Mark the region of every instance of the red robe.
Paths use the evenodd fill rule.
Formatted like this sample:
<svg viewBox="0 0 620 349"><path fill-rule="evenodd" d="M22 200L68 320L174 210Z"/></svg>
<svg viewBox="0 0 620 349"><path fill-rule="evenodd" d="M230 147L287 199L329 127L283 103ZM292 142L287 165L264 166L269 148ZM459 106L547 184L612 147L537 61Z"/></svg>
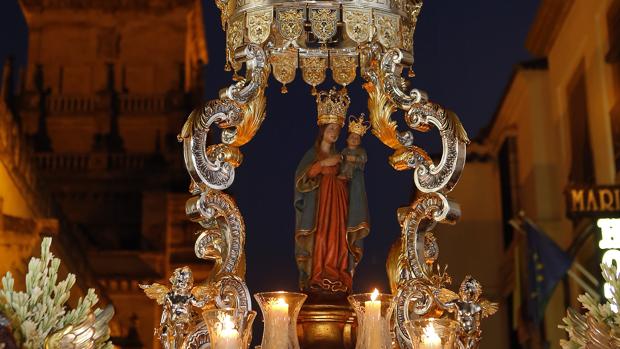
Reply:
<svg viewBox="0 0 620 349"><path fill-rule="evenodd" d="M347 220L349 195L347 181L337 177L340 165L324 167L318 161L312 165L307 174L308 178L313 178L321 174L317 203L316 229L314 240L314 249L312 257L312 266L309 285L311 289L322 289L334 292L349 292L352 287L352 276L348 270L349 256L349 249L347 241Z"/></svg>

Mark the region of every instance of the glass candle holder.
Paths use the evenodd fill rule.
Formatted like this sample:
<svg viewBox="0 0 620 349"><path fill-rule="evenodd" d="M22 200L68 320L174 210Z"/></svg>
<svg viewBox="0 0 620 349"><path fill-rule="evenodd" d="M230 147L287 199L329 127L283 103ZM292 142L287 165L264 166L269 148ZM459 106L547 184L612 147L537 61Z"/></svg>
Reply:
<svg viewBox="0 0 620 349"><path fill-rule="evenodd" d="M247 349L251 341L252 327L253 322L256 316L256 311L245 312L239 309L233 308L225 308L223 309L214 309L203 311L203 318L207 326L211 345L210 348L215 349Z"/></svg>
<svg viewBox="0 0 620 349"><path fill-rule="evenodd" d="M261 349L299 349L299 344L297 334L297 318L303 304L307 297L305 294L279 291L281 292L267 292L255 294L255 298L258 302L263 315L264 328Z"/></svg>
<svg viewBox="0 0 620 349"><path fill-rule="evenodd" d="M459 324L454 320L450 319L441 319L429 318L427 319L420 319L408 321L404 323L411 340L413 349L452 349L456 348L455 344L456 338L456 332Z"/></svg>
<svg viewBox="0 0 620 349"><path fill-rule="evenodd" d="M381 294L376 290L372 293L358 294L349 296L348 299L356 312L358 325L356 339L356 349L392 349L392 338L390 330L390 321L394 307L393 296L388 294Z"/></svg>

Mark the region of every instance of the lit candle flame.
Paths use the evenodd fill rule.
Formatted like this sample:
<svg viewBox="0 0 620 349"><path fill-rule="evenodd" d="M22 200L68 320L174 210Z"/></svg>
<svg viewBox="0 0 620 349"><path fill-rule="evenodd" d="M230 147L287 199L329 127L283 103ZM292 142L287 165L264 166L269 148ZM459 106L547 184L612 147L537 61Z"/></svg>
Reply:
<svg viewBox="0 0 620 349"><path fill-rule="evenodd" d="M371 295L371 300L374 301L376 300L379 294L379 293L378 289L375 288Z"/></svg>
<svg viewBox="0 0 620 349"><path fill-rule="evenodd" d="M288 305L285 300L284 298L278 298L276 302L277 305Z"/></svg>
<svg viewBox="0 0 620 349"><path fill-rule="evenodd" d="M423 329L423 343L428 344L436 344L441 343L441 339L438 335L434 327L433 323L431 323Z"/></svg>
<svg viewBox="0 0 620 349"><path fill-rule="evenodd" d="M235 325L230 315L226 314L225 314L221 322L223 330L233 330L235 327Z"/></svg>

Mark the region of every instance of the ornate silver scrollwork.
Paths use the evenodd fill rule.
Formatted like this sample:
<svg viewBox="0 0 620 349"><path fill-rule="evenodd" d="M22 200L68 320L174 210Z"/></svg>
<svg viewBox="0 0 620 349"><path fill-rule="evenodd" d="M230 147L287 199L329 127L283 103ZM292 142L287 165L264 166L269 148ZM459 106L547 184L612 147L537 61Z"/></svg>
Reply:
<svg viewBox="0 0 620 349"><path fill-rule="evenodd" d="M440 162L436 165L431 162L423 163L418 166L415 171L414 180L417 188L424 192L431 192L436 191L449 192L456 185L464 167L466 158L466 145L469 141L465 132L457 116L453 112L444 109L439 105L429 102L420 102L411 106L405 119L411 128L418 129L424 129L431 125L435 126L439 131L442 141L443 152Z"/></svg>
<svg viewBox="0 0 620 349"><path fill-rule="evenodd" d="M233 200L229 195L219 192L209 192L201 195L198 205L197 205L203 216L208 220L216 220L226 249L221 265L221 273L236 273L238 269L242 252L244 247L245 233L245 226L241 214Z"/></svg>
<svg viewBox="0 0 620 349"><path fill-rule="evenodd" d="M233 275L225 275L218 281L219 293L215 300L216 304L219 308L235 308L242 309L246 312L252 310L251 295L244 281L240 277Z"/></svg>
<svg viewBox="0 0 620 349"><path fill-rule="evenodd" d="M458 203L451 201L445 196L439 193L428 193L420 196L411 207L411 210L404 219L402 227L403 237L403 244L408 264L414 277L427 279L431 277L431 266L427 262L427 256L437 253L436 251L426 251L434 246L426 242L426 232L430 231L435 225L438 222L454 224L460 216L460 208Z"/></svg>
<svg viewBox="0 0 620 349"><path fill-rule="evenodd" d="M434 237L429 231L435 227L437 222L454 224L460 216L460 209L458 204L448 199L444 194L434 192L421 194L415 202L407 209L402 224L402 239L403 243L401 255L405 257L406 263L399 263L400 277L398 290L395 301L396 327L397 338L402 348L411 348L410 340L404 326L405 322L416 316L424 315L430 311L432 307L441 304L436 301L435 290L440 289L451 280L444 274L433 274L433 267L438 255L438 247Z"/></svg>
<svg viewBox="0 0 620 349"><path fill-rule="evenodd" d="M382 72L384 88L391 100L395 103L397 107L407 111L412 104L421 102L423 96L417 89L412 89L409 94L405 93L402 89L404 85L404 80L400 75L402 68L399 66L403 58L403 54L401 50L396 47L385 52L382 57L380 64L380 68Z"/></svg>
<svg viewBox="0 0 620 349"><path fill-rule="evenodd" d="M229 99L219 99L208 102L204 107L194 110L190 115L183 128L181 136L184 144L184 155L186 167L193 181L199 186L206 186L213 189L220 190L228 188L234 180L235 166L228 159L222 148L212 148L208 152L207 138L211 125L215 123L222 127L231 127L240 123L244 114L239 104Z"/></svg>
<svg viewBox="0 0 620 349"><path fill-rule="evenodd" d="M245 62L247 74L249 81L243 79L237 83L227 88L223 94L227 98L239 103L245 104L254 99L258 94L261 88L264 88L266 81L266 72L268 69L267 58L263 49L259 46L255 44L248 44L235 50L234 58L236 63L241 63Z"/></svg>
<svg viewBox="0 0 620 349"><path fill-rule="evenodd" d="M238 147L246 143L252 138L264 119L265 107L264 89L267 70L265 52L257 45L249 44L235 50L234 64L246 63L247 78L221 91L219 99L210 101L190 114L179 136L179 141L183 142L185 163L191 178L190 192L195 195L186 202L186 213L192 221L199 223L204 228L195 242L195 253L199 258L216 262L208 281L192 290L192 296L202 304L210 303L214 307L225 308L232 307L244 310L250 317L251 303L250 293L244 281L245 265L244 252L245 230L243 219L233 199L220 191L229 187L233 182L236 168L241 163L242 157ZM197 321L187 335L182 348L205 348L210 347L207 330L202 321ZM214 124L222 129L222 143L208 144L207 139L209 131Z"/></svg>
<svg viewBox="0 0 620 349"><path fill-rule="evenodd" d="M402 70L401 62L404 56L399 48L393 48L384 53L381 59L379 76L382 77L378 82L383 84L383 89L393 104L397 107L407 112L405 119L410 128L423 132L427 131L433 126L438 129L442 140L443 151L440 162L436 165L430 160L411 163L411 168L415 168L415 184L422 192L450 192L457 182L465 165L466 145L470 141L456 114L434 103L428 101L427 93L413 88L409 93L404 92L403 88L406 84L400 74ZM406 140L400 142L406 144Z"/></svg>
<svg viewBox="0 0 620 349"><path fill-rule="evenodd" d="M207 326L204 322L200 322L197 326L193 328L186 338L182 346L183 349L210 349L210 340Z"/></svg>

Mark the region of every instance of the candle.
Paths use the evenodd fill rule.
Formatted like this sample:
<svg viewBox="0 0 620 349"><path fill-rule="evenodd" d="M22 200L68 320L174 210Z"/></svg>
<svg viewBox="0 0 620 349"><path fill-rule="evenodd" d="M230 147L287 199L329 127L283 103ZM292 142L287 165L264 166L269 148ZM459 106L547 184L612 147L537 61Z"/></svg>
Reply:
<svg viewBox="0 0 620 349"><path fill-rule="evenodd" d="M279 298L274 302L272 302L269 306L271 314L270 319L268 339L269 347L272 348L281 348L285 349L288 348L288 332L290 319L289 318L289 306L283 298Z"/></svg>
<svg viewBox="0 0 620 349"><path fill-rule="evenodd" d="M288 317L289 306L283 298L278 298L278 300L277 301L273 303L272 309L274 312L282 315Z"/></svg>
<svg viewBox="0 0 620 349"><path fill-rule="evenodd" d="M215 344L215 349L238 349L242 347L241 339L239 333L235 327L235 325L230 316L230 315L225 314L220 323L221 329L219 332L219 340Z"/></svg>
<svg viewBox="0 0 620 349"><path fill-rule="evenodd" d="M433 323L431 323L425 327L423 331L422 340L422 345L421 349L441 349L442 347L441 339L438 335L434 327Z"/></svg>
<svg viewBox="0 0 620 349"><path fill-rule="evenodd" d="M365 309L364 324L366 339L366 343L368 343L368 348L381 348L382 339L381 336L381 301L377 299L379 293L376 288L371 295L371 301L365 301Z"/></svg>

